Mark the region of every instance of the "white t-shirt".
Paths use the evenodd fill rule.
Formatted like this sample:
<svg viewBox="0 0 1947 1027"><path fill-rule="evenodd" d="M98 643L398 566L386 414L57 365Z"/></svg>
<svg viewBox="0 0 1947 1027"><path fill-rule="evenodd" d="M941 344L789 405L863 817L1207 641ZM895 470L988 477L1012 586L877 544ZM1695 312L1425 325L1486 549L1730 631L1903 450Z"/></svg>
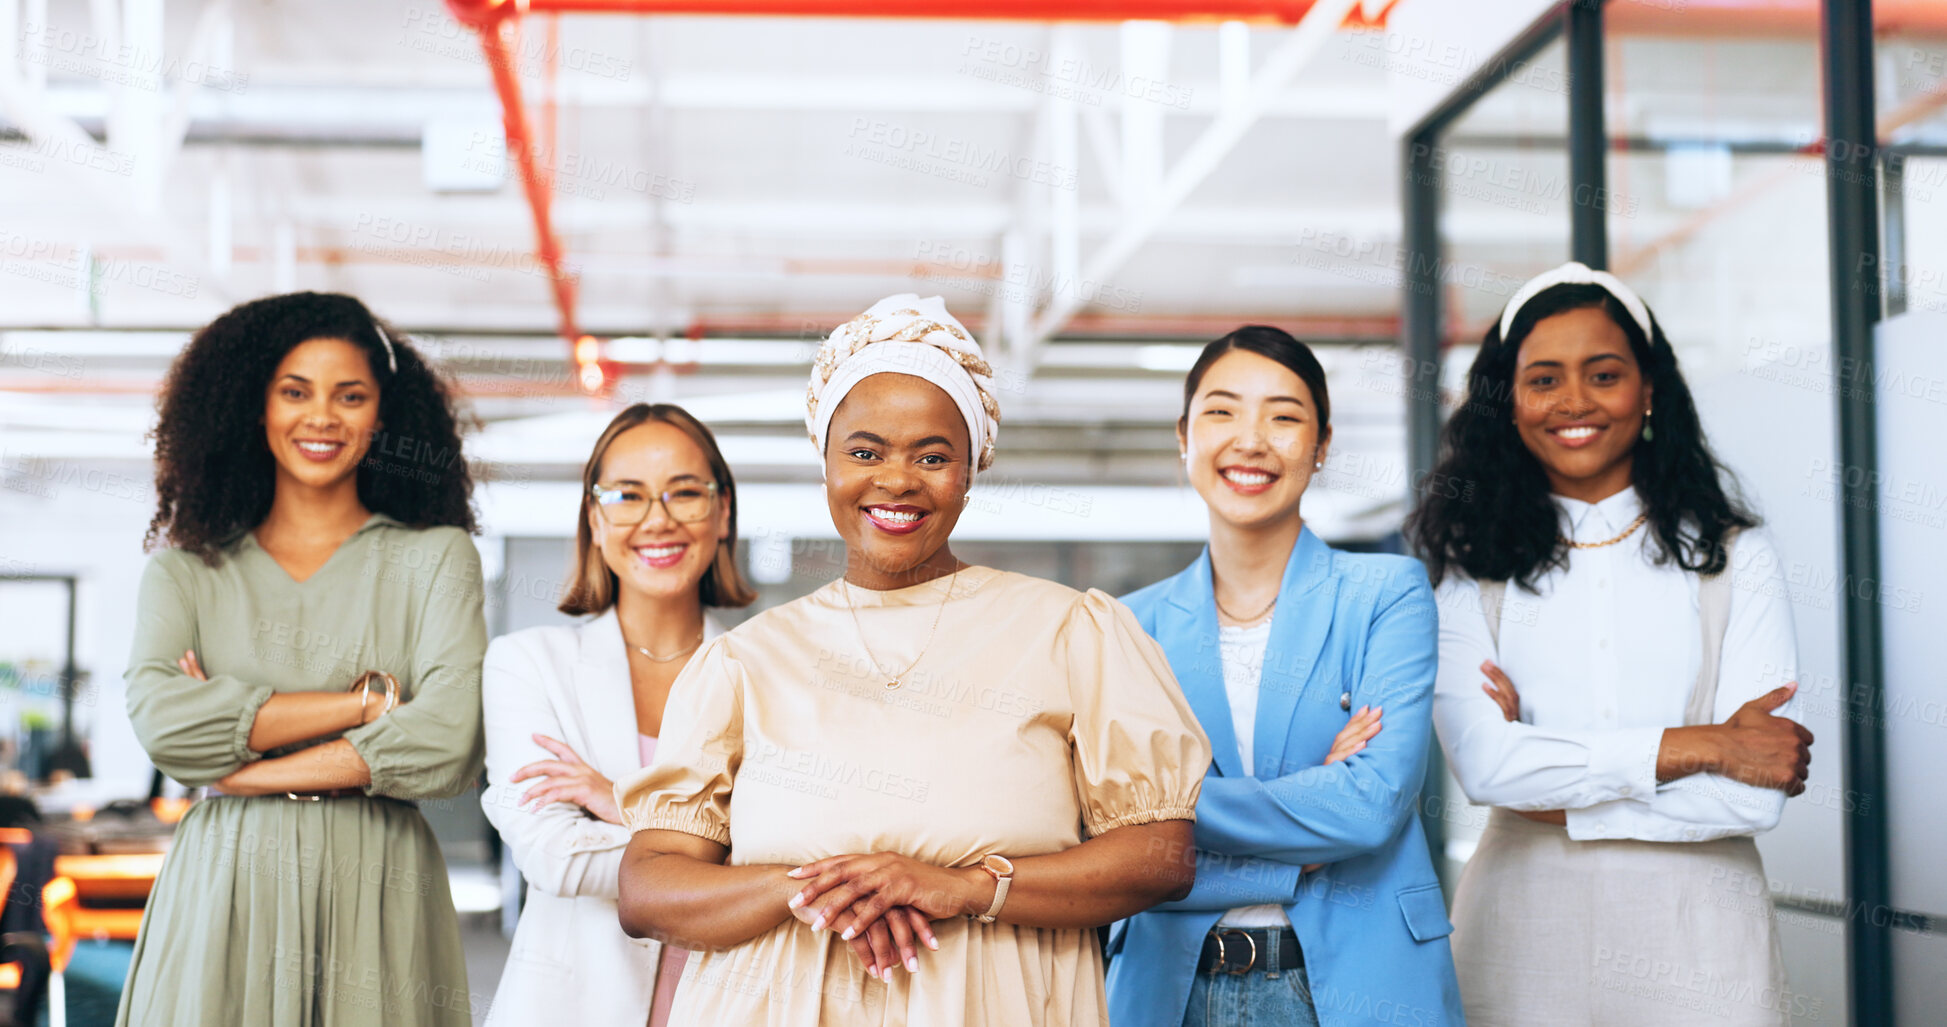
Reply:
<svg viewBox="0 0 1947 1027"><path fill-rule="evenodd" d="M1270 632L1271 620L1267 619L1246 627L1225 625L1220 627L1219 652L1232 723L1243 765L1248 769L1254 764L1253 738L1264 656ZM1232 908L1220 920L1220 926L1253 927L1283 927L1290 923L1283 908L1274 903Z"/></svg>

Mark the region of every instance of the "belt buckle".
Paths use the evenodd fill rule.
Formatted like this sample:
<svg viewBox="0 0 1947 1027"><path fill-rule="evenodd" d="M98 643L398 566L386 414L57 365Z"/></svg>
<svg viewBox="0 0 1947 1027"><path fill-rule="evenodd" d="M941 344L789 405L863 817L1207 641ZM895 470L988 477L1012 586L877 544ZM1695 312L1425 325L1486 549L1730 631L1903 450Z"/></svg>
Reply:
<svg viewBox="0 0 1947 1027"><path fill-rule="evenodd" d="M1217 970L1233 976L1240 976L1249 972L1255 965L1258 953L1253 935L1247 930L1233 928L1219 930L1217 935L1219 944L1219 964ZM1239 935L1245 938L1250 947L1250 960L1239 969L1223 970L1223 958L1225 950L1224 937L1232 934Z"/></svg>
<svg viewBox="0 0 1947 1027"><path fill-rule="evenodd" d="M1226 948L1222 932L1213 930L1212 935L1216 940L1219 950L1211 967L1207 968L1204 972L1215 974L1223 971L1226 954Z"/></svg>

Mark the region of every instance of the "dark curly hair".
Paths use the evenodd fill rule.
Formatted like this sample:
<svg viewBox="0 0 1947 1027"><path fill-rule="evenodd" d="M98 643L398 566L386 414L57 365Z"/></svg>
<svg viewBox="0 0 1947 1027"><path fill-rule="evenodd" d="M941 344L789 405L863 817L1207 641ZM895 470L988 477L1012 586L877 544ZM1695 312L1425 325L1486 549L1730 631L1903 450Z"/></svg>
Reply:
<svg viewBox="0 0 1947 1027"><path fill-rule="evenodd" d="M1598 285L1561 284L1542 291L1519 310L1504 342L1497 323L1489 328L1469 372L1467 398L1443 428L1441 457L1406 528L1406 536L1425 561L1435 584L1453 569L1481 581L1511 580L1531 590L1545 572L1568 564L1569 547L1558 539L1559 521L1543 466L1521 441L1513 421L1514 378L1520 344L1541 320L1573 309L1600 308L1621 328L1654 396L1654 439L1635 444L1631 481L1643 500L1658 564L1676 563L1687 571L1715 575L1728 565L1723 543L1736 530L1756 526L1758 520L1735 495L1735 480L1711 452L1672 347L1652 314L1649 338L1616 298Z"/></svg>
<svg viewBox="0 0 1947 1027"><path fill-rule="evenodd" d="M383 328L397 355L397 372L390 369L378 320L360 300L347 295L303 292L252 300L229 310L196 333L169 371L158 402L159 422L154 431L158 506L144 541L147 550L161 539L216 566L223 549L260 523L271 509L276 469L262 426L270 378L286 355L303 342L321 338L346 339L365 352L378 386L380 430L357 471L358 498L365 507L412 527L455 526L478 532L471 504L472 478L460 454L459 417L451 387L390 325Z"/></svg>

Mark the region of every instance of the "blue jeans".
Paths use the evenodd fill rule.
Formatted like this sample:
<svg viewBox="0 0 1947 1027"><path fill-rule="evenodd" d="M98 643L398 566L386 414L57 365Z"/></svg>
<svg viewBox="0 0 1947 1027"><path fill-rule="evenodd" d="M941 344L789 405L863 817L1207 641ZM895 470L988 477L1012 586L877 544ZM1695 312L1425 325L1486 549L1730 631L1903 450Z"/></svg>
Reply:
<svg viewBox="0 0 1947 1027"><path fill-rule="evenodd" d="M1241 975L1199 973L1195 976L1182 1027L1320 1027L1312 1001L1306 968L1253 972Z"/></svg>

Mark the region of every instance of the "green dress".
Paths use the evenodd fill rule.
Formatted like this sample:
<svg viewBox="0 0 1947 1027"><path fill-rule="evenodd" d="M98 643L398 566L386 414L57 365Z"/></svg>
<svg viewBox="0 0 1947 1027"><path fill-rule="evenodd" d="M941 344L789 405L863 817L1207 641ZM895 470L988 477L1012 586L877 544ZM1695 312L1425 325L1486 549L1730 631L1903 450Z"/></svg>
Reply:
<svg viewBox="0 0 1947 1027"><path fill-rule="evenodd" d="M467 534L456 528L411 529L375 514L312 577L297 583L249 534L227 548L215 568L177 549L155 554L143 574L127 689L128 711L137 736L157 767L187 786L206 786L260 756L246 746L256 712L274 692L345 689L361 671L378 668L396 675L407 703L372 723L343 733L372 771L366 794L309 801L275 797L216 797L195 803L179 825L146 909L118 1014L117 1025L241 1024L286 1027L466 1025L487 999L469 993L458 924L439 847L414 801L451 799L475 781L482 769L481 670L486 641L479 556ZM184 650L195 650L209 681L191 679L175 666Z"/></svg>

